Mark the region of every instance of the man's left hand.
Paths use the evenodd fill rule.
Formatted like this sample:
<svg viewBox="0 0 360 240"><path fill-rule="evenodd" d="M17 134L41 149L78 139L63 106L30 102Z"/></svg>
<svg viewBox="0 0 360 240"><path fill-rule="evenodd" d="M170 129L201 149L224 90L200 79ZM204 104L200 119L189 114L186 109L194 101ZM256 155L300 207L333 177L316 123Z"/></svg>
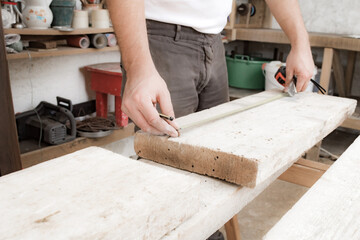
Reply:
<svg viewBox="0 0 360 240"><path fill-rule="evenodd" d="M308 85L310 80L314 73L314 68L315 68L310 47L306 44L303 46L298 46L292 47L290 52L287 58L286 65L286 82L285 87L288 87L294 75L297 77L296 88L297 92L305 91Z"/></svg>

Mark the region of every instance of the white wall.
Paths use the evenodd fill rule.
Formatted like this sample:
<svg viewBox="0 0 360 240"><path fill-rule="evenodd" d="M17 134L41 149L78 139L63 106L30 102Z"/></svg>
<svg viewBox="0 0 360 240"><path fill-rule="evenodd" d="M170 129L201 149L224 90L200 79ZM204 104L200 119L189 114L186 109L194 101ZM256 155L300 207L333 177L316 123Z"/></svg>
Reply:
<svg viewBox="0 0 360 240"><path fill-rule="evenodd" d="M52 103L56 103L56 96L60 96L71 99L74 104L86 101L90 99L94 99L95 95L90 88L89 81L89 77L82 67L93 64L108 62L120 62L120 55L118 51L112 52L91 53L82 55L73 55L54 57L49 57L28 59L10 60L9 65L10 77L13 99L15 113L29 110L37 106L40 102L44 100Z"/></svg>
<svg viewBox="0 0 360 240"><path fill-rule="evenodd" d="M333 0L298 0L300 5L301 10L307 30L310 32L318 32L340 34L353 34L360 35L360 1L348 0L337 1ZM273 21L273 28L280 28L276 21Z"/></svg>

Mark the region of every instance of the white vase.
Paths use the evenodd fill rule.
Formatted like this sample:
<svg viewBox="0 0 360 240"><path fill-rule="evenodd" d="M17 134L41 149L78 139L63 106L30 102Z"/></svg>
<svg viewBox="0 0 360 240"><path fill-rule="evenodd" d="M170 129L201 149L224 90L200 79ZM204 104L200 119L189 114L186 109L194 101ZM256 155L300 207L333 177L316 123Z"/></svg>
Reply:
<svg viewBox="0 0 360 240"><path fill-rule="evenodd" d="M52 12L49 7L52 1L53 0L26 0L26 5L22 13L24 22L28 28L39 29L45 29L49 28L51 24L53 19L53 15Z"/></svg>

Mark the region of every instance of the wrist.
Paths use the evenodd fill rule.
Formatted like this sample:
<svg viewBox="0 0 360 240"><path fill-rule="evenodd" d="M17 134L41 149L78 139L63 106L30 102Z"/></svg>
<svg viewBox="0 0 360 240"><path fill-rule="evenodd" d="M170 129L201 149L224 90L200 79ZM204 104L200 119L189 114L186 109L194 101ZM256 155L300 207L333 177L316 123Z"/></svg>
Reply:
<svg viewBox="0 0 360 240"><path fill-rule="evenodd" d="M298 35L294 35L292 39L290 39L291 47L292 49L302 51L310 49L310 43L308 34L306 31Z"/></svg>
<svg viewBox="0 0 360 240"><path fill-rule="evenodd" d="M130 62L128 62L124 61L124 67L128 79L139 78L147 77L148 76L157 73L157 71L153 62L151 58L149 59L143 59L145 58L136 60L134 59Z"/></svg>

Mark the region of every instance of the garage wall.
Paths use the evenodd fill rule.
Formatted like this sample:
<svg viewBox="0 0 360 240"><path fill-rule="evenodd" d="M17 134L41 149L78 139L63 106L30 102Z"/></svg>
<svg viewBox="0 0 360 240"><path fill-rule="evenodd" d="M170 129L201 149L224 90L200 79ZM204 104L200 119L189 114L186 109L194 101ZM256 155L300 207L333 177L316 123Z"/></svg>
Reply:
<svg viewBox="0 0 360 240"><path fill-rule="evenodd" d="M353 34L360 35L360 24L358 24L360 20L360 16L359 12L360 8L360 1L346 0L339 1L331 0L298 0L300 5L301 10L307 30L310 32L321 32L325 33L348 34ZM273 28L279 29L280 28L277 22L273 20Z"/></svg>
<svg viewBox="0 0 360 240"><path fill-rule="evenodd" d="M56 96L60 96L71 99L74 104L86 101L95 98L95 94L90 89L89 77L83 68L84 66L104 62L120 62L120 55L118 51L112 52L91 53L82 55L76 55L53 57L36 58L32 59L9 60L9 66L10 76L14 107L15 112L22 112L34 108L42 101L47 101L56 104Z"/></svg>

